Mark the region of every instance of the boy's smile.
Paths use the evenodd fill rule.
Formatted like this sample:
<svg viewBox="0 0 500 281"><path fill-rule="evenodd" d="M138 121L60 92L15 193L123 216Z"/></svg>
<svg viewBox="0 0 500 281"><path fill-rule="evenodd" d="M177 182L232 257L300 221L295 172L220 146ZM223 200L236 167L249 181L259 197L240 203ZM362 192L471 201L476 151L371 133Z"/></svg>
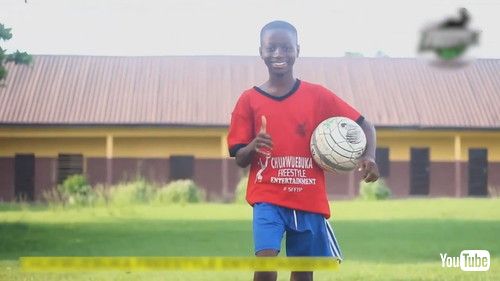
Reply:
<svg viewBox="0 0 500 281"><path fill-rule="evenodd" d="M271 75L282 75L286 73L292 74L293 65L299 53L299 47L297 44L297 38L292 32L282 29L273 29L265 31L261 39L261 46L259 49L261 57L268 68Z"/></svg>

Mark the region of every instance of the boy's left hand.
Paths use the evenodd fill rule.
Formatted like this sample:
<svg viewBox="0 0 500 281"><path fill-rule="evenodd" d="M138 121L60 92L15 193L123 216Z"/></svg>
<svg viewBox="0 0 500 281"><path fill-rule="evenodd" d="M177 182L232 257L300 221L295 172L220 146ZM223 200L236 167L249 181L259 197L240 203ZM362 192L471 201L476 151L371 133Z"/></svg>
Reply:
<svg viewBox="0 0 500 281"><path fill-rule="evenodd" d="M366 182L373 182L379 179L379 174L378 167L376 163L373 159L365 158L361 158L358 164L359 169L357 170L362 172L362 179Z"/></svg>

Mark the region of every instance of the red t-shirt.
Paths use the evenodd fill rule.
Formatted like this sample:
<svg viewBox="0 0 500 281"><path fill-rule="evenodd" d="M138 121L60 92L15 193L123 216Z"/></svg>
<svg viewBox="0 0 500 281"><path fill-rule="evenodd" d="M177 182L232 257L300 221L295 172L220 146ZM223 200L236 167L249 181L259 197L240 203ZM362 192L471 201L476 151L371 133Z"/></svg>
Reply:
<svg viewBox="0 0 500 281"><path fill-rule="evenodd" d="M238 149L250 143L258 133L262 115L266 116L267 122L267 133L271 136L273 143L273 148L270 158L255 153L251 162L246 197L249 204L265 202L293 209L322 214L329 219L330 213L325 185L324 172L313 160L310 150L310 139L313 132L319 123L330 117L341 116L349 118L360 123L363 119L359 112L338 97L334 93L319 85L297 80L295 86L287 95L278 98L270 95L257 87L245 91L240 97L232 113L231 123L228 136L228 145L231 156L235 156Z"/></svg>

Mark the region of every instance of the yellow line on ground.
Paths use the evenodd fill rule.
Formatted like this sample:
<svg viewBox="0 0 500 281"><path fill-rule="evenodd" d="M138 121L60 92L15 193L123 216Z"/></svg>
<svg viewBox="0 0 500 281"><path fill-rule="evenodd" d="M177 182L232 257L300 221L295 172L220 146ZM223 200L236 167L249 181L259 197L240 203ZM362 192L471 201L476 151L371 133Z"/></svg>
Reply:
<svg viewBox="0 0 500 281"><path fill-rule="evenodd" d="M225 271L233 270L250 271L272 271L279 270L302 271L333 270L337 270L340 260L329 257L258 257L151 257L21 257L20 262L21 268L25 271L108 271L112 270L129 271Z"/></svg>

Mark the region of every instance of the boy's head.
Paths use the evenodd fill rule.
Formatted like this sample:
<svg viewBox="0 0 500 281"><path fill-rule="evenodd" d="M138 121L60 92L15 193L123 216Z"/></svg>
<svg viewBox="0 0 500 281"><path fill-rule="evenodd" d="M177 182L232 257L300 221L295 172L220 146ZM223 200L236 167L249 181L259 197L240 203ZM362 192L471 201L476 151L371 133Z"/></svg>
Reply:
<svg viewBox="0 0 500 281"><path fill-rule="evenodd" d="M296 28L291 24L285 21L276 20L268 23L263 27L262 28L260 34L260 41L262 46L263 37L266 31L274 30L279 29L287 31L291 33L295 38L295 43L298 44L298 37Z"/></svg>
<svg viewBox="0 0 500 281"><path fill-rule="evenodd" d="M267 24L261 29L260 36L260 45L259 52L261 57L267 66L271 74L284 74L291 71L296 58L298 57L299 49L297 31L295 27L289 23L284 21L274 21Z"/></svg>

